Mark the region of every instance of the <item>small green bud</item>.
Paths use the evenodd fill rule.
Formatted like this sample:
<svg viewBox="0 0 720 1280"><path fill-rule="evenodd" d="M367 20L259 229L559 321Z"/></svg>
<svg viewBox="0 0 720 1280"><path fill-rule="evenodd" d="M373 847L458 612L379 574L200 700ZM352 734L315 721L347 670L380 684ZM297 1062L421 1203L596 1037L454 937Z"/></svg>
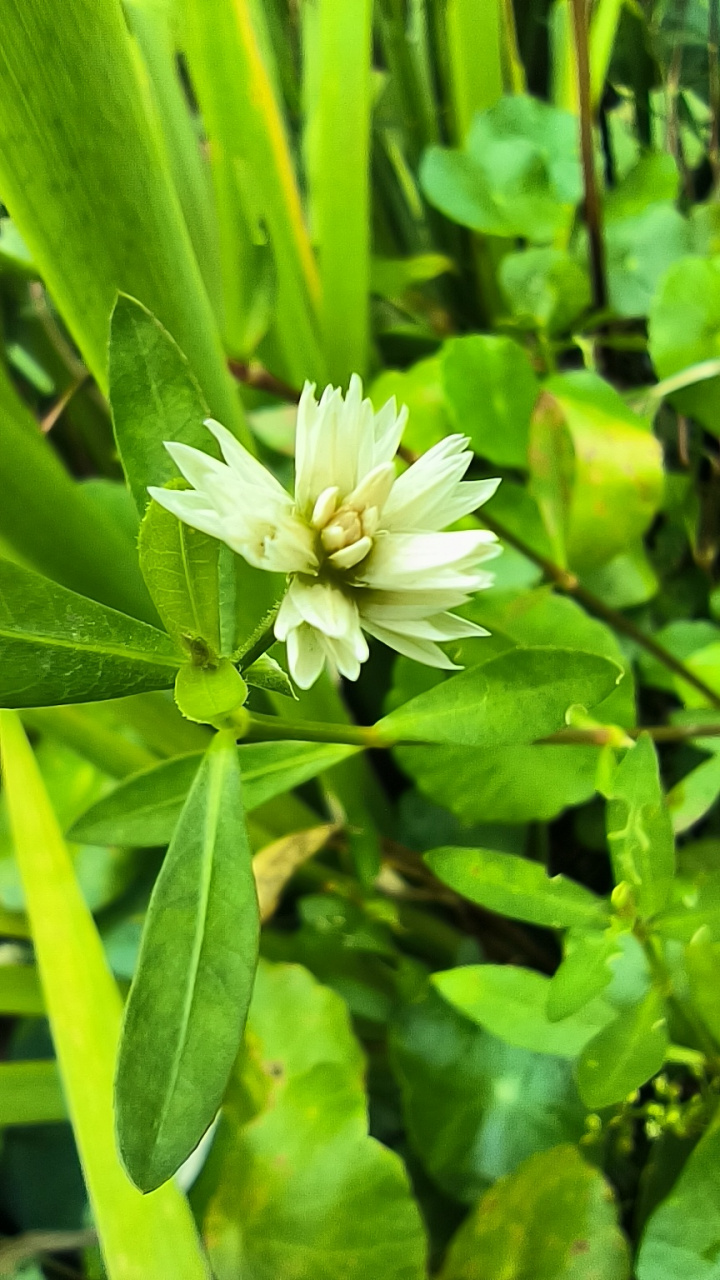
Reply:
<svg viewBox="0 0 720 1280"><path fill-rule="evenodd" d="M228 716L239 711L244 705L249 692L246 683L228 658L222 658L216 666L198 666L191 662L183 665L177 673L175 688L175 700L182 714L190 721L223 727Z"/></svg>

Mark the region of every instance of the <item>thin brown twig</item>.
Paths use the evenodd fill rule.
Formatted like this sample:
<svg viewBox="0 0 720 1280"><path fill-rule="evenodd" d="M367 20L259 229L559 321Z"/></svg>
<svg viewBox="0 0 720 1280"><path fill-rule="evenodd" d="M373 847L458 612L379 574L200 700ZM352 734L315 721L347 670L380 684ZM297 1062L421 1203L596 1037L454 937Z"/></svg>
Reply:
<svg viewBox="0 0 720 1280"><path fill-rule="evenodd" d="M255 390L264 391L290 403L298 403L301 393L273 374L263 366L254 361L248 362L231 359L227 363L231 373L236 380Z"/></svg>
<svg viewBox="0 0 720 1280"><path fill-rule="evenodd" d="M645 633L632 621L619 611L612 608L582 585L576 575L556 564L536 551L495 518L490 516L484 510L479 512L477 518L488 528L541 568L549 580L560 590L579 600L589 612L605 621L614 630L629 637L653 656L663 665L698 690L715 707L720 708L720 696L684 663L657 641Z"/></svg>
<svg viewBox="0 0 720 1280"><path fill-rule="evenodd" d="M593 129L590 75L588 48L588 9L587 0L572 0L572 10L578 81L578 96L580 116L580 136L585 202L585 217L588 233L590 264L594 307L602 311L607 305L607 293L604 243L602 229L602 214L594 160Z"/></svg>
<svg viewBox="0 0 720 1280"><path fill-rule="evenodd" d="M74 396L82 387L91 375L85 369L66 389L42 420L40 424L42 432L46 434L50 432Z"/></svg>

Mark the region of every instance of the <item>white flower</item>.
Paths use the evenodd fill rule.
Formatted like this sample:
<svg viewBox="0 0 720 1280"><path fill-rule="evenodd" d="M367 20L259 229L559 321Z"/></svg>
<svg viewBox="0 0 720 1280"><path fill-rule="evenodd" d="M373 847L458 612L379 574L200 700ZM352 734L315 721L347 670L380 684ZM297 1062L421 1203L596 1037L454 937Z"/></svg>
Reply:
<svg viewBox="0 0 720 1280"><path fill-rule="evenodd" d="M449 612L492 583L492 575L478 566L500 553L494 534L485 530L438 532L480 506L494 493L499 480L462 481L472 456L466 437L454 433L432 448L398 477L393 462L407 417L406 407L397 412L394 397L375 415L370 401L362 398L362 380L354 374L344 400L341 391L327 386L318 405L311 384L305 384L298 410L296 436L296 478L294 498L221 424L209 419L205 424L219 442L225 463L182 443L165 444L192 491L150 488L151 497L184 522L219 539L254 566L287 574L290 582L275 623L275 637L286 642L290 671L298 687L310 688L328 660L344 676L355 681L368 654L365 632L403 654L433 667L457 669L437 643L487 633L484 629Z"/></svg>

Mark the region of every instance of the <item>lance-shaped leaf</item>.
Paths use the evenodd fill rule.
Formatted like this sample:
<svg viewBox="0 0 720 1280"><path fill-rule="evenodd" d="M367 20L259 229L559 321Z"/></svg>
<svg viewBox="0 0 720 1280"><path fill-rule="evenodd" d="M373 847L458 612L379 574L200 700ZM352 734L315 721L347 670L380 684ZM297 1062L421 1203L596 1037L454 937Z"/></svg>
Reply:
<svg viewBox="0 0 720 1280"><path fill-rule="evenodd" d="M201 640L214 656L220 653L218 560L220 547L218 540L192 528L152 500L141 524L139 539L139 556L142 573L159 614L168 632L180 643Z"/></svg>
<svg viewBox="0 0 720 1280"><path fill-rule="evenodd" d="M557 929L578 926L601 928L608 916L604 902L583 886L561 875L549 877L541 864L518 856L485 849L469 849L448 847L434 850L425 855L425 860L437 877L466 898L489 909L520 920Z"/></svg>
<svg viewBox="0 0 720 1280"><path fill-rule="evenodd" d="M112 1084L122 1004L91 915L81 895L70 857L31 749L16 714L4 710L0 714L0 747L14 843L28 908L36 955L62 1081L109 1280L208 1280L208 1271L187 1204L174 1186L167 1186L152 1197L143 1197L128 1181L116 1153L113 1128Z"/></svg>
<svg viewBox="0 0 720 1280"><path fill-rule="evenodd" d="M675 868L675 852L671 818L662 794L656 752L649 735L643 734L629 751L615 773L612 783L612 794L607 813L607 833L616 882L625 881L633 888L640 912L647 917L660 910L666 903Z"/></svg>
<svg viewBox="0 0 720 1280"><path fill-rule="evenodd" d="M668 1044L668 1034L664 1002L660 994L653 987L638 1004L625 1010L611 1023L605 1027L585 1046L577 1065L577 1077L580 1094L588 1107L596 1109L622 1102L630 1093L641 1086L662 1068Z"/></svg>
<svg viewBox="0 0 720 1280"><path fill-rule="evenodd" d="M71 838L83 844L159 846L169 842L202 758L200 752L170 759L133 775L87 810L71 830ZM237 751L242 776L244 808L246 812L295 787L355 754L358 748L343 745L290 742L270 742L254 744L242 744Z"/></svg>
<svg viewBox="0 0 720 1280"><path fill-rule="evenodd" d="M175 673L183 660L171 639L162 631L81 596L12 563L0 560L0 704L9 707L31 707L98 700L171 687Z"/></svg>
<svg viewBox="0 0 720 1280"><path fill-rule="evenodd" d="M670 1193L653 1212L645 1228L636 1263L637 1280L713 1280L720 1264L720 1127L715 1119L690 1155Z"/></svg>
<svg viewBox="0 0 720 1280"><path fill-rule="evenodd" d="M154 1190L171 1177L196 1146L217 1112L242 1038L255 973L259 931L258 906L243 808L240 768L232 734L219 733L202 759L151 898L137 968L126 1007L116 1082L117 1131L120 1151L131 1178L144 1191Z"/></svg>
<svg viewBox="0 0 720 1280"><path fill-rule="evenodd" d="M511 743L530 743L563 727L568 709L575 703L591 708L609 695L621 677L621 670L613 661L593 654L559 648L527 648L508 651L481 665L472 667L422 693L381 720L375 727L381 738L390 743L400 739L490 747Z"/></svg>

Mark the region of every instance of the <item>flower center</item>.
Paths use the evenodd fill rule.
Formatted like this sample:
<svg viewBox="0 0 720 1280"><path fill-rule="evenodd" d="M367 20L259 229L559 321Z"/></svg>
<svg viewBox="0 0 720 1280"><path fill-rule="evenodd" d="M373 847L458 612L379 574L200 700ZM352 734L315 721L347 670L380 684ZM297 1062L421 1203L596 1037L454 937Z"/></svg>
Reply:
<svg viewBox="0 0 720 1280"><path fill-rule="evenodd" d="M324 490L316 500L311 519L312 527L319 532L319 549L322 557L337 569L351 569L362 561L372 549L373 537L377 530L381 510L393 484L395 474L392 463L375 467L338 507L340 495L338 486L331 486Z"/></svg>

